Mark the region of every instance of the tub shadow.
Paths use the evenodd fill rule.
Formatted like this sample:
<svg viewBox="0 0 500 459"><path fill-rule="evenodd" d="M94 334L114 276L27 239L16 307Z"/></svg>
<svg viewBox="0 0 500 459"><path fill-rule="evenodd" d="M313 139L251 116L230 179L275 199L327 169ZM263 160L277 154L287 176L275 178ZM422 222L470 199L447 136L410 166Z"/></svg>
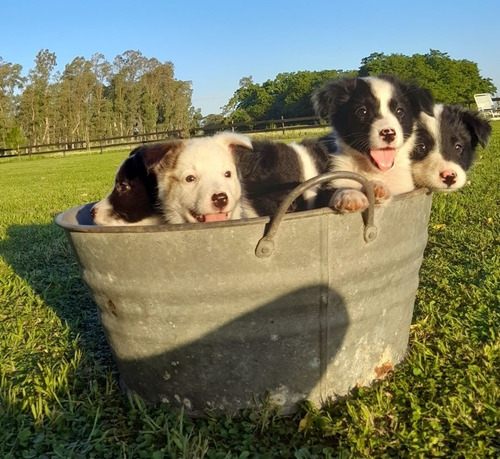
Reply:
<svg viewBox="0 0 500 459"><path fill-rule="evenodd" d="M108 325L110 317L123 335L133 336L136 331L120 329L120 316L104 305L96 305L86 285L82 280L77 262L63 230L54 224L42 225L13 226L8 229L8 238L0 244L0 254L47 305L51 307L62 321L67 323L76 338L78 334L81 349L104 367L118 368L123 389L132 391L149 401L167 403L174 407L183 407L189 414L198 415L209 409L236 411L240 408L255 406L268 400L282 407L282 413L293 412L297 403L308 398L312 392L325 401L332 394L328 394L326 376L328 366L341 348L349 323L349 319L343 299L325 285L315 285L297 290L263 305L180 346L168 343L168 331L161 328L152 329L147 336L165 333L166 340L163 352L148 353L148 338L136 334L132 345L141 357L120 356L113 343L118 339ZM165 317L158 319L157 324L165 323Z"/></svg>
<svg viewBox="0 0 500 459"><path fill-rule="evenodd" d="M183 407L189 414L200 415L207 409L235 411L268 402L279 406L281 414L294 413L299 402L312 397L316 403L326 402L333 394L329 393L326 377L329 366L342 346L349 320L343 298L323 285L314 285L293 291L196 337L181 345L175 344L182 340L184 328L187 336L192 336L192 331L204 327L205 319L196 317L196 310L188 323L176 324L175 330L166 324L165 317L154 316L144 324L140 337L125 317L122 324L120 316L125 313L119 304L113 304L113 311L106 306L100 309L111 342L117 343L116 359L123 387L153 402L163 402L175 407ZM149 345L157 349L162 344L165 348L165 352L148 353ZM224 310L219 312L224 318Z"/></svg>
<svg viewBox="0 0 500 459"><path fill-rule="evenodd" d="M0 255L10 265L17 275L24 279L37 296L55 312L62 322L68 325L74 338L78 337L79 346L85 353L89 354L100 364L105 366L114 365L106 338L100 325L96 306L85 284L81 278L78 266L63 230L54 224L17 226L10 226L7 231L7 238L0 243Z"/></svg>

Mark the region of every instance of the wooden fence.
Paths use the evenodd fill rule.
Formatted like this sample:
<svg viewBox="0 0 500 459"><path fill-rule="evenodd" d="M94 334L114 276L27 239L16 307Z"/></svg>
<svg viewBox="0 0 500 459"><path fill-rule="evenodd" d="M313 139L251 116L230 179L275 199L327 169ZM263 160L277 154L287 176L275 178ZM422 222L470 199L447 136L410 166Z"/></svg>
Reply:
<svg viewBox="0 0 500 459"><path fill-rule="evenodd" d="M177 138L197 137L207 135L212 135L218 132L228 130L251 134L281 131L283 135L290 130L316 128L320 126L320 118L314 116L297 118L268 120L237 124L211 125L194 128L188 131L176 130L142 133L124 136L89 140L82 140L36 145L22 146L16 149L0 149L0 158L8 158L26 156L52 154L60 153L64 155L74 152L89 150L100 150L101 154L106 149L126 146L130 148L142 144L150 143L168 139Z"/></svg>

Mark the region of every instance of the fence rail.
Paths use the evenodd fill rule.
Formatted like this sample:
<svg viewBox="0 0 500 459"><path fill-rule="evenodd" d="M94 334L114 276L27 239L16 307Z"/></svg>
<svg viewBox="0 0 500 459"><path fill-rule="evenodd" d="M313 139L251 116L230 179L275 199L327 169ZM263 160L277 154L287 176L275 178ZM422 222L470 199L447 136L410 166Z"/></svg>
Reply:
<svg viewBox="0 0 500 459"><path fill-rule="evenodd" d="M306 117L283 119L285 118L250 122L252 123L235 123L220 125L209 125L186 130L174 130L136 134L124 136L87 140L69 141L46 144L23 146L13 149L0 149L0 158L7 158L61 153L65 155L74 152L89 150L98 150L102 153L106 149L127 146L131 148L138 145L174 138L196 137L213 134L226 130L230 130L250 134L281 131L284 136L287 131L299 129L308 129L320 126L321 122L319 117Z"/></svg>

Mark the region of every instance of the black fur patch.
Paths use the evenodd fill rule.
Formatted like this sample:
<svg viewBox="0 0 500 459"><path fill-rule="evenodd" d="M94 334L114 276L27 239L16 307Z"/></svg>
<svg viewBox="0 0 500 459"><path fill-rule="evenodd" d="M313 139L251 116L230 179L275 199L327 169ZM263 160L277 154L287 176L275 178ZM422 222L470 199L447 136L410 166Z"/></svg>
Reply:
<svg viewBox="0 0 500 459"><path fill-rule="evenodd" d="M265 141L254 141L252 150L239 146L235 146L235 153L236 163L246 196L254 208L258 215L273 215L291 190L303 182L302 166L295 150L286 143ZM328 153L315 141L303 141L302 144L311 151L313 159L319 171L326 171L328 160ZM304 198L300 197L294 203L290 211L305 210Z"/></svg>
<svg viewBox="0 0 500 459"><path fill-rule="evenodd" d="M416 129L416 135L415 146L409 158L413 161L420 161L424 159L435 146L436 142L434 138L426 128L419 122Z"/></svg>
<svg viewBox="0 0 500 459"><path fill-rule="evenodd" d="M154 144L156 145L142 146L137 148L132 151L127 159L123 162L116 175L114 188L109 196L109 202L112 208L112 212L119 217L129 223L134 223L158 213L158 186L156 174L152 170L153 166L159 162L165 154L166 150L162 144Z"/></svg>

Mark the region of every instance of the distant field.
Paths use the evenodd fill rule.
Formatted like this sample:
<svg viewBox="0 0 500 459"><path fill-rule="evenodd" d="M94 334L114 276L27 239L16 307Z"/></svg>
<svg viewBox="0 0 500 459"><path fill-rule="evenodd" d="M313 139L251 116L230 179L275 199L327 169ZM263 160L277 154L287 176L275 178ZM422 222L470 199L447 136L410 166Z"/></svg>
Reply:
<svg viewBox="0 0 500 459"><path fill-rule="evenodd" d="M367 389L357 389L350 398L319 410L305 404L295 416L280 418L272 410L247 411L240 418L226 417L192 420L171 412L167 407L148 407L140 399L123 397L116 381L116 371L96 315L96 308L83 285L63 231L52 223L55 215L72 206L97 200L109 192L116 169L130 150L111 153L0 161L0 457L129 458L207 457L212 458L302 458L383 456L422 457L500 457L500 228L500 123L495 123L493 139L486 151L482 151L470 175L471 184L455 194L434 195L428 242L418 291L407 360L385 380ZM315 134L308 130L286 142Z"/></svg>

